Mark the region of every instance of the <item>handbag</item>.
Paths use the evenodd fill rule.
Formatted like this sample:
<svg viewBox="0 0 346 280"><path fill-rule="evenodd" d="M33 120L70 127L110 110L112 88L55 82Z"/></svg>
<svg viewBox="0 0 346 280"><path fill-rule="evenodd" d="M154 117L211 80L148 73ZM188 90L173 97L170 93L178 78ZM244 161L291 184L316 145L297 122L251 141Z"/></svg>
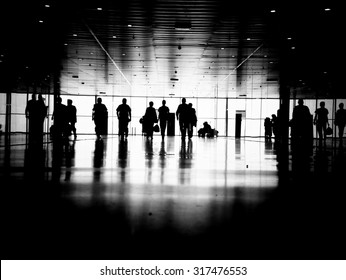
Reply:
<svg viewBox="0 0 346 280"><path fill-rule="evenodd" d="M326 129L326 135L332 135L333 133L333 129L332 128L328 126Z"/></svg>
<svg viewBox="0 0 346 280"><path fill-rule="evenodd" d="M159 126L158 125L157 123L156 126L155 124L153 128L154 132L159 132L160 130Z"/></svg>

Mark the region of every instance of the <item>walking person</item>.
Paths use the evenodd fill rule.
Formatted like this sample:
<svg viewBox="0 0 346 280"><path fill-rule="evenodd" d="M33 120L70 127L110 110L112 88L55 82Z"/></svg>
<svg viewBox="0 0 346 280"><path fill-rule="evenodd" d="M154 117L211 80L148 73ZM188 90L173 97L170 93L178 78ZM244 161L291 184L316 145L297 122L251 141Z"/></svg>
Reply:
<svg viewBox="0 0 346 280"><path fill-rule="evenodd" d="M338 127L339 145L342 146L343 144L343 138L344 130L346 123L346 111L344 108L344 104L342 103L339 104L339 108L336 112L335 119L335 125L339 126Z"/></svg>
<svg viewBox="0 0 346 280"><path fill-rule="evenodd" d="M152 140L153 138L153 134L154 124L158 122L156 111L156 110L153 106L154 104L151 100L149 103L149 107L147 107L144 117L144 121L143 119L147 139L151 138Z"/></svg>
<svg viewBox="0 0 346 280"><path fill-rule="evenodd" d="M122 104L120 104L117 108L116 113L117 111L117 115L119 122L119 131L118 133L121 139L122 140L127 139L128 135L128 124L131 120L131 109L129 105L127 103L127 99L125 98L122 99Z"/></svg>
<svg viewBox="0 0 346 280"><path fill-rule="evenodd" d="M92 120L94 121L95 125L95 130L97 138L97 139L101 139L102 138L101 136L102 134L106 134L107 123L108 113L107 107L102 103L102 98L98 97L100 98L97 98L97 103L93 105Z"/></svg>
<svg viewBox="0 0 346 280"><path fill-rule="evenodd" d="M314 122L314 123L316 126L320 145L322 142L322 140L326 141L326 134L327 124L329 128L329 124L328 117L329 112L328 111L325 107L325 102L321 101L323 102L320 102L320 108L316 109L315 113Z"/></svg>
<svg viewBox="0 0 346 280"><path fill-rule="evenodd" d="M75 125L77 121L77 110L75 106L71 104L74 102L70 99L68 99L67 102L67 119L69 127L69 133L72 131L75 140L77 138L76 129Z"/></svg>
<svg viewBox="0 0 346 280"><path fill-rule="evenodd" d="M188 106L188 138L191 139L193 135L193 127L197 125L197 120L196 111L193 107L192 103L189 103Z"/></svg>
<svg viewBox="0 0 346 280"><path fill-rule="evenodd" d="M162 140L164 140L166 127L167 125L169 114L169 109L166 105L166 101L164 100L162 100L162 106L158 109L159 115L159 120L160 128L161 132Z"/></svg>
<svg viewBox="0 0 346 280"><path fill-rule="evenodd" d="M188 113L189 109L187 104L186 103L186 99L184 98L182 98L182 102L178 107L176 113L177 120L179 121L179 125L181 133L181 137L184 142L185 140L186 134L188 127Z"/></svg>

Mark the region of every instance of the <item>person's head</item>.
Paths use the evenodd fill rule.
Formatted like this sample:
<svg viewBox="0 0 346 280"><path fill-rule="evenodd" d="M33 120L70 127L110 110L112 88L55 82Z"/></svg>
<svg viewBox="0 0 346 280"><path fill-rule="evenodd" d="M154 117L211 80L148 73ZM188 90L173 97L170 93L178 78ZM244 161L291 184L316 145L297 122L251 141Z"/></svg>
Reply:
<svg viewBox="0 0 346 280"><path fill-rule="evenodd" d="M276 115L274 114L270 115L273 117L271 118L276 118Z"/></svg>
<svg viewBox="0 0 346 280"><path fill-rule="evenodd" d="M320 107L324 108L325 106L325 102L321 101L323 102L320 102Z"/></svg>
<svg viewBox="0 0 346 280"><path fill-rule="evenodd" d="M97 103L100 104L102 103L102 98L98 97L100 98L97 98Z"/></svg>
<svg viewBox="0 0 346 280"><path fill-rule="evenodd" d="M71 106L73 102L71 101L73 100L69 99L68 98L67 103L70 107Z"/></svg>
<svg viewBox="0 0 346 280"><path fill-rule="evenodd" d="M182 98L182 103L185 104L186 102L186 98Z"/></svg>
<svg viewBox="0 0 346 280"><path fill-rule="evenodd" d="M188 104L189 108L192 108L192 103L190 103Z"/></svg>
<svg viewBox="0 0 346 280"><path fill-rule="evenodd" d="M151 106L152 108L154 104L151 100L149 103L150 108Z"/></svg>
<svg viewBox="0 0 346 280"><path fill-rule="evenodd" d="M340 103L339 106L340 109L343 109L344 107L344 103Z"/></svg>
<svg viewBox="0 0 346 280"><path fill-rule="evenodd" d="M299 98L298 103L299 105L303 105L304 103L303 99L301 98Z"/></svg>
<svg viewBox="0 0 346 280"><path fill-rule="evenodd" d="M165 105L166 103L166 101L164 100L162 100L162 105Z"/></svg>
<svg viewBox="0 0 346 280"><path fill-rule="evenodd" d="M42 94L39 94L38 96L38 100L43 100Z"/></svg>
<svg viewBox="0 0 346 280"><path fill-rule="evenodd" d="M36 100L36 94L32 94L32 100Z"/></svg>
<svg viewBox="0 0 346 280"><path fill-rule="evenodd" d="M57 99L57 103L60 103L58 104L62 103L62 98L61 97L57 97L56 101Z"/></svg>
<svg viewBox="0 0 346 280"><path fill-rule="evenodd" d="M126 104L127 103L127 99L125 98L123 98L122 101L123 104Z"/></svg>

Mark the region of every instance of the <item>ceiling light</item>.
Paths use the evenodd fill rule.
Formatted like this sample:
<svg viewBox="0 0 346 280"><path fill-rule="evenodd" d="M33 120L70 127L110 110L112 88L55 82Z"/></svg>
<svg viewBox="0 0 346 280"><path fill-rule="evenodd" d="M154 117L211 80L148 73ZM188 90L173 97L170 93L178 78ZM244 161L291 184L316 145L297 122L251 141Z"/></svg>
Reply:
<svg viewBox="0 0 346 280"><path fill-rule="evenodd" d="M269 12L274 13L277 11L274 9L273 9Z"/></svg>
<svg viewBox="0 0 346 280"><path fill-rule="evenodd" d="M43 20L39 20L39 23L43 23Z"/></svg>
<svg viewBox="0 0 346 280"><path fill-rule="evenodd" d="M113 34L112 38L116 38L115 34L114 36Z"/></svg>
<svg viewBox="0 0 346 280"><path fill-rule="evenodd" d="M326 8L323 10L327 11L331 11L331 9L330 8Z"/></svg>
<svg viewBox="0 0 346 280"><path fill-rule="evenodd" d="M96 9L100 11L103 9L99 7L99 8Z"/></svg>
<svg viewBox="0 0 346 280"><path fill-rule="evenodd" d="M126 25L129 27L132 27L132 25L130 24Z"/></svg>
<svg viewBox="0 0 346 280"><path fill-rule="evenodd" d="M77 37L77 34L73 34L74 37Z"/></svg>
<svg viewBox="0 0 346 280"><path fill-rule="evenodd" d="M45 7L48 8L51 6L48 4L46 4Z"/></svg>
<svg viewBox="0 0 346 280"><path fill-rule="evenodd" d="M288 36L287 40L291 40L293 38L289 37Z"/></svg>

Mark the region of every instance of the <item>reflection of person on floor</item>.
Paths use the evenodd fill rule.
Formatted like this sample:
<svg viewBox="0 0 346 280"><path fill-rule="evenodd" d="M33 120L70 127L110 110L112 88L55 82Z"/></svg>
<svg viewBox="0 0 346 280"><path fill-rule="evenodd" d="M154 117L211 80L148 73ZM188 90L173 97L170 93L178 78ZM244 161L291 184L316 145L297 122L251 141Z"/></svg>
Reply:
<svg viewBox="0 0 346 280"><path fill-rule="evenodd" d="M346 110L344 109L344 105L345 104L341 103L339 104L339 108L336 113L335 118L335 125L339 126L338 127L339 143L341 145L343 145L343 138L344 130L346 123Z"/></svg>
<svg viewBox="0 0 346 280"><path fill-rule="evenodd" d="M272 131L274 135L274 139L277 141L279 138L279 126L280 126L278 117L274 114L270 115L272 116L271 120L272 126Z"/></svg>
<svg viewBox="0 0 346 280"><path fill-rule="evenodd" d="M197 125L197 119L196 112L195 108L192 107L192 103L189 103L188 106L188 135L189 139L191 139L193 135L193 127Z"/></svg>
<svg viewBox="0 0 346 280"><path fill-rule="evenodd" d="M176 113L177 120L179 120L179 124L181 133L181 136L182 140L185 140L186 134L186 132L188 128L188 113L189 109L187 104L186 103L186 99L184 98L182 98L182 102L178 107Z"/></svg>
<svg viewBox="0 0 346 280"><path fill-rule="evenodd" d="M117 115L119 122L119 135L121 139L127 138L128 136L128 124L131 120L131 109L129 105L127 103L127 99L125 98L122 99L122 104L119 105L117 109Z"/></svg>
<svg viewBox="0 0 346 280"><path fill-rule="evenodd" d="M329 112L328 111L325 107L325 102L321 101L323 102L320 102L320 108L316 109L315 113L314 122L315 126L316 124L317 131L319 138L319 142L322 143L322 140L326 141L326 135L327 123L329 127L328 116Z"/></svg>
<svg viewBox="0 0 346 280"><path fill-rule="evenodd" d="M77 121L77 110L75 106L71 104L73 103L71 99L68 99L67 102L67 119L69 127L73 133L75 140L77 137L75 124Z"/></svg>
<svg viewBox="0 0 346 280"><path fill-rule="evenodd" d="M101 135L104 134L106 134L108 113L107 107L102 103L102 98L98 98L96 104L94 104L92 115L92 120L94 120L95 126L95 131L98 139L101 139Z"/></svg>
<svg viewBox="0 0 346 280"><path fill-rule="evenodd" d="M169 109L166 105L166 101L164 100L162 100L162 106L158 109L159 115L158 119L159 117L160 128L161 132L162 140L164 140L165 134L165 132L167 124L169 113Z"/></svg>
<svg viewBox="0 0 346 280"><path fill-rule="evenodd" d="M146 134L147 139L151 138L152 140L153 136L153 130L154 124L158 122L156 111L156 110L153 106L154 104L151 100L149 103L149 107L147 107L143 120Z"/></svg>

